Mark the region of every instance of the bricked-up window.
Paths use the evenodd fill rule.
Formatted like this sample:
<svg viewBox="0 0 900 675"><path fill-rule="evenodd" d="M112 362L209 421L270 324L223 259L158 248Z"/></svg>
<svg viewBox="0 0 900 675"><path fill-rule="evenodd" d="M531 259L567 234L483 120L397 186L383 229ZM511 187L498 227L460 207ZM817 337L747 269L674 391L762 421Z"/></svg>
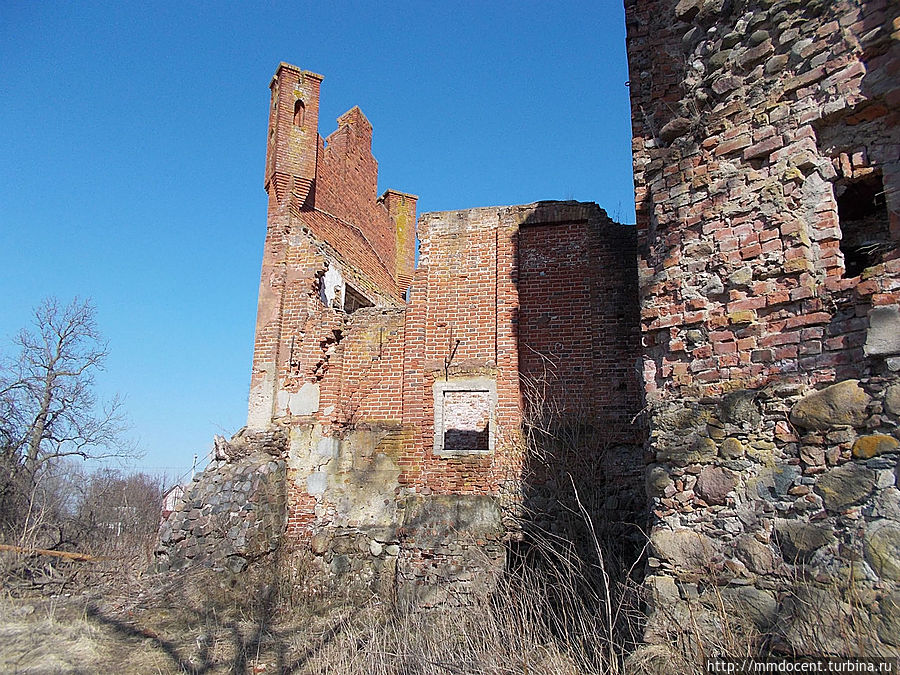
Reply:
<svg viewBox="0 0 900 675"><path fill-rule="evenodd" d="M496 401L496 388L493 380L489 378L466 378L447 381L437 381L434 386L435 410L435 427L434 452L438 455L453 455L487 453L493 450L494 433L493 418Z"/></svg>
<svg viewBox="0 0 900 675"><path fill-rule="evenodd" d="M867 175L848 181L835 184L835 191L839 220L842 236L840 246L845 262L845 276L852 277L859 275L865 269L881 262L885 253L896 245L890 239L889 217L881 173L874 171Z"/></svg>
<svg viewBox="0 0 900 675"><path fill-rule="evenodd" d="M305 105L302 100L298 99L295 103L294 107L293 118L293 124L298 127L302 127L303 126L305 110Z"/></svg>
<svg viewBox="0 0 900 675"><path fill-rule="evenodd" d="M487 452L489 448L489 434L491 410L490 391L446 391L443 398L444 449L459 452Z"/></svg>

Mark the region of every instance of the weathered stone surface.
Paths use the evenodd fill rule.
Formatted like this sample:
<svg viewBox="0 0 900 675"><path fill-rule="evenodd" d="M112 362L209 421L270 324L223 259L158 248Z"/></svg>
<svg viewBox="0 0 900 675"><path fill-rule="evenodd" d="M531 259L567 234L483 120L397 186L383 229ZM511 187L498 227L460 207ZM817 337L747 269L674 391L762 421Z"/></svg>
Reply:
<svg viewBox="0 0 900 675"><path fill-rule="evenodd" d="M867 356L883 356L900 354L900 309L896 306L874 307L869 314L869 327L866 337L866 342L864 346L864 350Z"/></svg>
<svg viewBox="0 0 900 675"><path fill-rule="evenodd" d="M853 456L858 458L867 459L884 453L897 451L900 446L900 442L894 437L882 434L872 434L874 435L864 436L857 439L853 445L852 450Z"/></svg>
<svg viewBox="0 0 900 675"><path fill-rule="evenodd" d="M779 73L787 66L789 57L784 54L775 54L766 61L765 68L766 73L770 75Z"/></svg>
<svg viewBox="0 0 900 675"><path fill-rule="evenodd" d="M884 399L884 406L887 412L896 415L900 415L900 384L893 384L886 389Z"/></svg>
<svg viewBox="0 0 900 675"><path fill-rule="evenodd" d="M726 608L735 613L735 615L749 619L759 631L768 631L773 625L777 617L778 604L774 596L771 592L758 589L752 586L724 587L720 592Z"/></svg>
<svg viewBox="0 0 900 675"><path fill-rule="evenodd" d="M891 519L900 522L900 490L895 487L889 487L880 492L874 501L872 511L872 516Z"/></svg>
<svg viewBox="0 0 900 675"><path fill-rule="evenodd" d="M691 121L683 117L676 117L664 125L660 131L660 139L666 143L670 143L677 138L687 134L691 129Z"/></svg>
<svg viewBox="0 0 900 675"><path fill-rule="evenodd" d="M718 69L725 65L732 52L732 49L723 49L711 55L707 62L711 70L714 69Z"/></svg>
<svg viewBox="0 0 900 675"><path fill-rule="evenodd" d="M697 15L700 9L703 4L704 0L679 0L675 7L675 16L682 21L689 21Z"/></svg>
<svg viewBox="0 0 900 675"><path fill-rule="evenodd" d="M322 555L328 550L332 539L331 535L326 533L317 533L310 538L310 548L313 553L317 555Z"/></svg>
<svg viewBox="0 0 900 675"><path fill-rule="evenodd" d="M709 416L707 412L701 409L695 407L672 405L654 415L654 423L656 427L663 431L676 431L697 428L706 423Z"/></svg>
<svg viewBox="0 0 900 675"><path fill-rule="evenodd" d="M680 594L675 581L672 577L666 576L654 575L647 578L644 585L650 590L649 600L654 607L666 606L670 606L676 603L680 600Z"/></svg>
<svg viewBox="0 0 900 675"><path fill-rule="evenodd" d="M658 496L663 494L666 488L675 484L663 466L655 465L649 468L647 474L647 490L648 494Z"/></svg>
<svg viewBox="0 0 900 675"><path fill-rule="evenodd" d="M651 544L656 555L678 568L693 570L702 570L707 568L710 561L719 551L718 543L707 536L689 529L670 530L666 529L658 529L651 534Z"/></svg>
<svg viewBox="0 0 900 675"><path fill-rule="evenodd" d="M721 467L705 466L699 476L694 490L709 504L725 504L727 494L733 490L737 483L733 473Z"/></svg>
<svg viewBox="0 0 900 675"><path fill-rule="evenodd" d="M801 474L799 466L780 464L775 466L763 468L756 479L748 482L751 486L755 483L757 495L762 499L771 500L777 500L785 496Z"/></svg>
<svg viewBox="0 0 900 675"><path fill-rule="evenodd" d="M769 39L769 33L764 30L760 29L753 32L749 37L749 41L750 45L754 46L762 43Z"/></svg>
<svg viewBox="0 0 900 675"><path fill-rule="evenodd" d="M738 439L731 437L724 439L720 447L720 454L727 459L736 459L744 456L746 451L743 443Z"/></svg>
<svg viewBox="0 0 900 675"><path fill-rule="evenodd" d="M718 453L718 449L714 441L708 437L696 436L682 444L675 444L662 447L657 451L657 456L660 461L666 461L683 465L698 463L708 463L714 461Z"/></svg>
<svg viewBox="0 0 900 675"><path fill-rule="evenodd" d="M839 654L852 653L852 649L859 648L851 627L865 621L850 605L844 602L832 591L808 584L798 585L783 601L779 618L783 625L783 634L788 643L797 653L808 654Z"/></svg>
<svg viewBox="0 0 900 675"><path fill-rule="evenodd" d="M900 583L900 524L887 520L879 520L870 524L866 531L865 538L865 556L866 560L875 572L884 579Z"/></svg>
<svg viewBox="0 0 900 675"><path fill-rule="evenodd" d="M827 523L814 524L798 520L776 519L775 527L778 543L785 561L790 563L808 560L816 550L836 540L835 539L833 528Z"/></svg>
<svg viewBox="0 0 900 675"><path fill-rule="evenodd" d="M825 430L832 426L841 425L861 426L866 420L866 409L871 400L856 380L845 380L808 395L794 405L791 411L791 421L798 426L810 429Z"/></svg>
<svg viewBox="0 0 900 675"><path fill-rule="evenodd" d="M751 571L758 574L767 574L772 572L774 568L774 555L771 548L759 541L753 536L748 533L739 537L735 543L735 556Z"/></svg>
<svg viewBox="0 0 900 675"><path fill-rule="evenodd" d="M726 422L749 428L755 428L760 424L761 414L756 401L757 391L741 390L730 393L723 397L719 407L721 419Z"/></svg>
<svg viewBox="0 0 900 675"><path fill-rule="evenodd" d="M728 276L729 285L735 287L747 287L753 279L753 268L750 266L745 266L737 269Z"/></svg>
<svg viewBox="0 0 900 675"><path fill-rule="evenodd" d="M857 463L849 463L830 470L819 477L815 487L816 492L822 497L825 508L832 511L839 511L861 500L869 495L875 487L877 476L875 472L867 467Z"/></svg>
<svg viewBox="0 0 900 675"><path fill-rule="evenodd" d="M893 646L900 647L900 591L896 591L885 593L880 602L880 612L878 626L878 635L882 641Z"/></svg>

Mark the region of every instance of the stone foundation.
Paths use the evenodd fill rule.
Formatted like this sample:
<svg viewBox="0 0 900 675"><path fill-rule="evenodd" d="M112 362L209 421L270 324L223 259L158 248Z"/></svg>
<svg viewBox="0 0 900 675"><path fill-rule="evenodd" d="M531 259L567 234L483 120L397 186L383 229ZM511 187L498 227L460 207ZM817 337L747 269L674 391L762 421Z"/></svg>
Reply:
<svg viewBox="0 0 900 675"><path fill-rule="evenodd" d="M286 524L285 463L283 456L284 436L279 433L240 433L227 446L229 455L213 461L202 473L196 475L175 508L161 525L154 566L155 571L177 570L196 564L239 573L251 562L275 551L281 543Z"/></svg>

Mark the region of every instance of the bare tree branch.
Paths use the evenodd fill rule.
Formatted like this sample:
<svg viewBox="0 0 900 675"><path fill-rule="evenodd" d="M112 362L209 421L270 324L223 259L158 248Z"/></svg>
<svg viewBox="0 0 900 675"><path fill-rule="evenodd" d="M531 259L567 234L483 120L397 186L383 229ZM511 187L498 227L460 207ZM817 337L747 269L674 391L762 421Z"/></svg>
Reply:
<svg viewBox="0 0 900 675"><path fill-rule="evenodd" d="M137 448L124 437L129 425L119 397L100 403L95 394L95 374L103 369L108 347L96 324L94 306L88 301L75 300L64 306L53 298L47 298L35 309L31 325L21 330L13 341L13 354L0 358L0 497L1 506L15 483L20 491L31 492L46 469L65 457L78 456L86 459L134 456Z"/></svg>

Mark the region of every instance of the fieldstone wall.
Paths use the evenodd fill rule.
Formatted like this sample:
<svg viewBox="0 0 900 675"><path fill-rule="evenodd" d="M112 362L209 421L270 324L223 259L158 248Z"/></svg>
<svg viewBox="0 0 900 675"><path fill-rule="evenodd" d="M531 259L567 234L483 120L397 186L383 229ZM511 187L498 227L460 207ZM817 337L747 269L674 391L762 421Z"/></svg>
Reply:
<svg viewBox="0 0 900 675"><path fill-rule="evenodd" d="M673 407L655 417L656 462L649 467L647 486L656 506L648 582L653 610L646 637L651 642L668 642L692 616L703 631L722 632L725 608L749 629L776 636L776 645L803 653L895 653L900 629L898 624L900 555L900 443L896 436L900 384L887 385L883 378L871 378L864 383L849 379L803 396L800 386L780 382L755 390L739 390L717 399Z"/></svg>
<svg viewBox="0 0 900 675"><path fill-rule="evenodd" d="M639 254L644 386L650 431L647 485L653 516L648 580L651 610L646 639L696 652L734 634L735 625L757 647L802 653L897 654L900 543L897 504L898 418L897 397L900 362L900 119L900 5L882 0L626 0Z"/></svg>
<svg viewBox="0 0 900 675"><path fill-rule="evenodd" d="M251 562L276 550L280 543L286 526L286 467L284 457L285 437L282 432L248 432L244 429L229 442L217 442L217 458L188 485L182 498L160 527L158 544L155 554L154 570L161 572L182 569L195 564L239 573Z"/></svg>
<svg viewBox="0 0 900 675"><path fill-rule="evenodd" d="M310 545L314 563L322 570L332 586L353 591L373 592L408 606L424 608L466 605L492 587L506 560L500 510L496 498L474 495L434 495L409 497L399 501L394 522L384 526L322 527L311 536Z"/></svg>
<svg viewBox="0 0 900 675"><path fill-rule="evenodd" d="M490 588L505 562L504 529L498 498L481 495L404 495L397 480L399 471L393 463L390 448L403 440L399 429L374 428L349 430L340 438L322 435L320 426L293 427L289 435L281 429L259 432L244 429L229 441L216 438L216 459L186 487L185 494L160 527L154 570L160 572L200 565L240 573L252 562L275 551L290 534L287 526L290 512L288 495L297 492L297 481L319 498L315 510L319 521L304 531L312 566L324 574L316 577L319 589L378 595L421 607L469 604L473 595Z"/></svg>

